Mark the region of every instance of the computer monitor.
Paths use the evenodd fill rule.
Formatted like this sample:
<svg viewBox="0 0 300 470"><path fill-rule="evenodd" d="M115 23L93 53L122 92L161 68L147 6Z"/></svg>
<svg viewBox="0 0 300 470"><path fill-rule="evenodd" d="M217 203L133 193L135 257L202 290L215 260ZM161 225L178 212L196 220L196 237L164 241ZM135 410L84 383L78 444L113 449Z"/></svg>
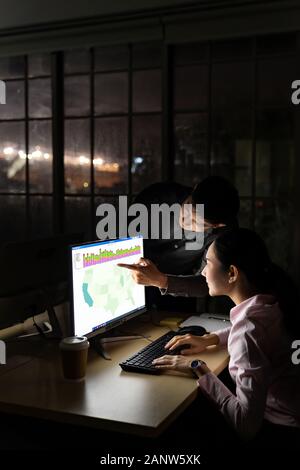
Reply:
<svg viewBox="0 0 300 470"><path fill-rule="evenodd" d="M145 287L134 282L130 271L117 266L119 262L133 263L143 256L143 237L136 237L92 242L71 247L72 294L73 334L83 336L92 337L117 326L142 313L146 310L145 295Z"/></svg>

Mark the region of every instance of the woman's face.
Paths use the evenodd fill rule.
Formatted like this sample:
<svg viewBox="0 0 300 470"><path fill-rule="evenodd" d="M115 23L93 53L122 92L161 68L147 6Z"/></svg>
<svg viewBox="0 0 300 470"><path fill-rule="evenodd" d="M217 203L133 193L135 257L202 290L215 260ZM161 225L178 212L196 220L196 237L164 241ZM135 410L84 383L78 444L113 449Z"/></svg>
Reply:
<svg viewBox="0 0 300 470"><path fill-rule="evenodd" d="M231 286L229 272L225 271L224 270L219 260L217 259L214 247L215 243L212 243L209 248L207 252L206 261L206 265L204 269L201 274L205 277L208 285L209 291L209 295L211 296L228 295Z"/></svg>

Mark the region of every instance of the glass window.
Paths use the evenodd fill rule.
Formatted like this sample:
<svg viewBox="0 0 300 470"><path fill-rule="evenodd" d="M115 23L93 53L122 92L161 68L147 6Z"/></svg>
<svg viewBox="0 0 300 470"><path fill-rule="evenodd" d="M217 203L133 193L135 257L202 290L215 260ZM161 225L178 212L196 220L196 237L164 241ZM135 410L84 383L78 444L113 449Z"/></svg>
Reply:
<svg viewBox="0 0 300 470"><path fill-rule="evenodd" d="M160 180L161 178L161 116L135 116L133 119L133 153L131 166L132 182L132 191L137 193L150 184Z"/></svg>
<svg viewBox="0 0 300 470"><path fill-rule="evenodd" d="M52 197L48 196L31 196L29 201L30 207L31 233L32 237L46 237L51 236L53 232L52 217Z"/></svg>
<svg viewBox="0 0 300 470"><path fill-rule="evenodd" d="M51 58L50 54L34 54L29 56L28 57L28 76L30 77L43 76L47 76L51 74Z"/></svg>
<svg viewBox="0 0 300 470"><path fill-rule="evenodd" d="M118 197L108 197L110 196L99 197L99 196L95 198L95 225L94 230L93 237L97 237L96 230L97 224L101 221L101 217L96 215L97 208L102 204L110 204L114 207L116 216L115 221L116 222L115 229L115 234L112 226L111 231L112 230L111 234L109 234L111 238L115 238L120 236L119 233L119 206L118 201L119 203ZM104 227L106 231L110 230L108 227ZM126 217L126 214L123 214L124 217Z"/></svg>
<svg viewBox="0 0 300 470"><path fill-rule="evenodd" d="M238 38L240 39L233 40L221 41L217 41L212 43L212 59L217 60L227 58L246 58L252 56L253 46L253 40L248 38L244 39Z"/></svg>
<svg viewBox="0 0 300 470"><path fill-rule="evenodd" d="M195 64L208 59L209 55L209 45L206 43L190 43L192 44L180 45L176 45L174 51L174 61L175 65L182 65Z"/></svg>
<svg viewBox="0 0 300 470"><path fill-rule="evenodd" d="M25 118L25 104L24 85L24 81L6 81L6 105L0 105L0 119L21 119Z"/></svg>
<svg viewBox="0 0 300 470"><path fill-rule="evenodd" d="M24 77L25 69L24 56L18 56L14 57L6 57L0 58L0 79L22 78Z"/></svg>
<svg viewBox="0 0 300 470"><path fill-rule="evenodd" d="M114 73L112 74L101 74L95 76L95 114L109 114L128 113L128 73Z"/></svg>
<svg viewBox="0 0 300 470"><path fill-rule="evenodd" d="M95 49L95 72L102 71L107 71L120 70L127 69L129 65L129 50L128 46L112 46L108 47L99 47Z"/></svg>
<svg viewBox="0 0 300 470"><path fill-rule="evenodd" d="M239 218L238 216L239 222L239 226L243 228L247 228L252 229L252 200L250 199L241 199L240 201L240 205Z"/></svg>
<svg viewBox="0 0 300 470"><path fill-rule="evenodd" d="M25 196L0 196L0 213L1 227L5 227L5 230L0 230L0 241L4 242L5 241L20 240L25 238L26 234L26 201Z"/></svg>
<svg viewBox="0 0 300 470"><path fill-rule="evenodd" d="M208 67L203 65L204 66L193 66L179 67L175 69L174 101L175 107L176 110L199 109L207 107L208 101Z"/></svg>
<svg viewBox="0 0 300 470"><path fill-rule="evenodd" d="M52 113L52 105L51 84L50 79L34 79L29 81L29 117L34 118L44 118L51 117Z"/></svg>
<svg viewBox="0 0 300 470"><path fill-rule="evenodd" d="M142 44L134 44L132 47L132 62L133 68L152 68L161 67L162 57L162 45L159 43L146 43Z"/></svg>
<svg viewBox="0 0 300 470"><path fill-rule="evenodd" d="M291 100L291 84L298 76L296 65L296 59L293 57L285 57L281 58L260 59L257 66L258 68L257 72L258 78L258 97L257 95L258 104L262 106L268 106L281 105L293 107Z"/></svg>
<svg viewBox="0 0 300 470"><path fill-rule="evenodd" d="M51 121L46 121L30 121L29 126L29 152L28 156L29 162L29 170L30 192L51 193L53 189L52 186L52 125Z"/></svg>
<svg viewBox="0 0 300 470"><path fill-rule="evenodd" d="M0 187L2 191L9 192L25 192L25 172L26 164L25 141L25 126L24 122L0 122Z"/></svg>
<svg viewBox="0 0 300 470"><path fill-rule="evenodd" d="M227 178L239 188L240 196L251 196L252 190L252 146L251 123L251 112L232 111L230 112L221 112L212 114L212 135L213 133L211 159L210 161L212 174L219 175Z"/></svg>
<svg viewBox="0 0 300 470"><path fill-rule="evenodd" d="M64 99L65 109L65 116L86 116L90 114L90 76L76 76L74 77L65 77L65 95Z"/></svg>
<svg viewBox="0 0 300 470"><path fill-rule="evenodd" d="M292 233L293 209L291 205L288 201L284 200L281 201L261 198L256 200L256 211L255 230L261 235L269 250L272 260L287 270L289 267L290 255L290 251L287 247L287 241L292 240Z"/></svg>
<svg viewBox="0 0 300 470"><path fill-rule="evenodd" d="M161 110L161 70L149 70L145 71L133 72L133 112L153 112Z"/></svg>
<svg viewBox="0 0 300 470"><path fill-rule="evenodd" d="M288 197L292 194L294 183L294 173L295 157L293 133L293 116L292 111L273 110L269 111L260 112L257 117L256 167L256 194L259 196L267 196L283 198Z"/></svg>
<svg viewBox="0 0 300 470"><path fill-rule="evenodd" d="M237 107L242 108L250 106L252 97L253 71L253 65L249 62L239 62L235 63L221 63L213 64L212 69L212 108L230 108Z"/></svg>
<svg viewBox="0 0 300 470"><path fill-rule="evenodd" d="M90 226L91 228L91 201L90 197L70 197L65 197L65 232L70 233L82 233L85 239L90 239L91 234Z"/></svg>
<svg viewBox="0 0 300 470"><path fill-rule="evenodd" d="M64 158L65 172L65 193L91 193L91 166L90 151L91 147L90 142L90 123L89 119L73 119L65 121L65 138L64 142L65 146Z"/></svg>
<svg viewBox="0 0 300 470"><path fill-rule="evenodd" d="M256 43L257 55L273 54L277 54L290 53L296 51L297 44L296 39L296 33L289 33L287 34L270 34L265 36L261 36L257 37Z"/></svg>
<svg viewBox="0 0 300 470"><path fill-rule="evenodd" d="M69 74L84 73L89 72L90 68L90 55L89 51L85 49L86 50L72 50L64 52L64 70L65 74Z"/></svg>
<svg viewBox="0 0 300 470"><path fill-rule="evenodd" d="M95 142L94 165L94 170L95 190L99 193L104 193L108 192L118 193L127 192L128 184L128 123L127 118L119 117L121 118L104 118L96 119L95 124Z"/></svg>
<svg viewBox="0 0 300 470"><path fill-rule="evenodd" d="M175 167L174 172L175 180L178 180L180 183L192 186L206 176L208 166L207 143L207 129L208 123L206 114L179 114L175 116Z"/></svg>

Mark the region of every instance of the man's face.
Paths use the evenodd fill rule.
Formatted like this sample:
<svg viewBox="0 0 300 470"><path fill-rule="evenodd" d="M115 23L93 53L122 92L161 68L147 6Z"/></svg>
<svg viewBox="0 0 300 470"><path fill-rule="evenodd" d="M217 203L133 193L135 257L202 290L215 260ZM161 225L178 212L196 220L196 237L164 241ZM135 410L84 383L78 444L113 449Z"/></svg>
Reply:
<svg viewBox="0 0 300 470"><path fill-rule="evenodd" d="M204 219L197 213L196 208L192 204L192 199L190 195L186 200L182 203L180 211L179 223L182 229L189 231L200 232L205 232L210 229L214 227L215 225L208 222Z"/></svg>

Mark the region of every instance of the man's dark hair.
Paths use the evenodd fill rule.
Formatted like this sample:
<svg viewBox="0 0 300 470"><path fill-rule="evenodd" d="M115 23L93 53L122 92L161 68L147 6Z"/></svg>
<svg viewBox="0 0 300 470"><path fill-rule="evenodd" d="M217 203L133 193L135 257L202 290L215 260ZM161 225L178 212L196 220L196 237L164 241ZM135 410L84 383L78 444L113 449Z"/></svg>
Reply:
<svg viewBox="0 0 300 470"><path fill-rule="evenodd" d="M218 176L209 176L195 186L191 194L192 204L204 204L204 216L207 221L211 223L223 223L227 225L231 225L236 223L240 205L239 194L237 190L229 181L222 177Z"/></svg>

